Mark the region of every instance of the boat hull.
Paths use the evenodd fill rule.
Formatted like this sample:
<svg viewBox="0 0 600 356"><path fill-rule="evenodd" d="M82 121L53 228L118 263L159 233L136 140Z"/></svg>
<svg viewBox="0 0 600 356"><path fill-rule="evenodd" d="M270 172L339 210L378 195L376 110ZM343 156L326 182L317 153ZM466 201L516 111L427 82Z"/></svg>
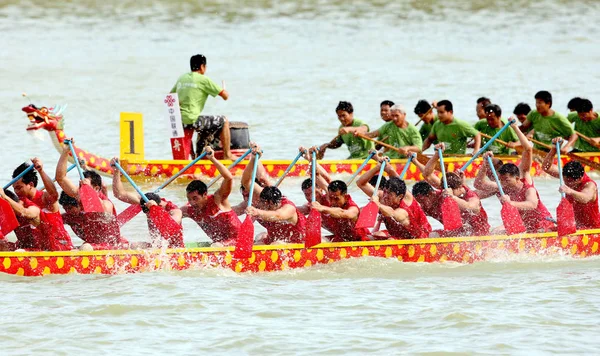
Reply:
<svg viewBox="0 0 600 356"><path fill-rule="evenodd" d="M470 263L489 260L501 260L514 255L548 256L563 255L581 258L599 254L600 236L600 229L580 231L567 237L558 237L556 233L527 234L520 236L498 236L447 238L435 238L408 240L392 240L346 243L324 243L306 250L303 245L255 246L251 257L246 259L234 259L233 248L188 248L184 249L135 251L131 250L100 251L38 252L0 252L0 272L22 276L41 276L55 274L113 274L136 273L160 270L178 270L212 268L221 268L230 269L236 272L269 272L308 267L321 264L327 264L351 258L372 257L389 258L404 262L447 262Z"/></svg>

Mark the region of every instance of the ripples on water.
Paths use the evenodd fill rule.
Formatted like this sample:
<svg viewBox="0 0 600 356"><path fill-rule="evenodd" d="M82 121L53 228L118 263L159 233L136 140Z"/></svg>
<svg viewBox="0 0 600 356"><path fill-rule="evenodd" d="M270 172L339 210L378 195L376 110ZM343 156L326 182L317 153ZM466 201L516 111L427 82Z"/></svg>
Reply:
<svg viewBox="0 0 600 356"><path fill-rule="evenodd" d="M59 155L49 145L25 134L26 118L19 109L28 103L19 96L25 90L37 105L70 104L65 114L67 134L74 136L82 147L107 157L118 153L118 113L125 110L145 113L146 158L169 157L161 97L188 68L189 55L200 52L208 56L208 75L218 82L224 79L231 94L230 101L208 100L206 111L251 123L251 137L263 144L266 158L291 158L297 146L328 142L338 126L333 110L339 100L351 100L358 117L379 128L378 103L387 98L406 105L411 123L417 121L411 110L418 99L452 99L457 117L474 123L474 100L486 94L508 113L521 100L532 104L535 91L548 88L554 95L554 108L563 113L571 96L585 96L600 105L597 64L600 59L599 27L594 25L600 9L597 1L247 1L11 1L0 0L0 78L1 166L3 182L23 159L40 154L51 172ZM110 276L55 276L28 279L0 275L4 306L0 319L4 328L0 342L1 354L73 354L87 352L124 354L273 353L494 353L512 354L549 353L596 353L599 305L598 259L536 258L528 256L471 265L445 264L403 264L396 261L368 258L296 271L256 275L237 275L225 269ZM552 212L558 201L556 180L536 180L542 199ZM146 239L144 221L138 217L123 231L129 239ZM302 201L298 179L288 179L282 189L296 201ZM500 222L498 202L488 199L484 204L495 226ZM181 203L185 200L180 184L165 191L167 197ZM193 224L185 224L187 241L205 238ZM342 149L327 154L333 159L347 156ZM352 188L360 205L367 201Z"/></svg>

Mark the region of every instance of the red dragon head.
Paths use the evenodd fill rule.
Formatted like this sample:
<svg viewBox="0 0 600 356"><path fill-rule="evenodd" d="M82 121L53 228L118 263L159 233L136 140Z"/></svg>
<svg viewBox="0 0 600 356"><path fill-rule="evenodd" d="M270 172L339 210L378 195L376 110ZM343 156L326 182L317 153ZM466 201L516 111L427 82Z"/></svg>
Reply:
<svg viewBox="0 0 600 356"><path fill-rule="evenodd" d="M62 129L62 124L63 118L61 114L61 110L56 108L51 108L43 107L39 108L32 104L24 107L21 109L26 113L28 118L30 122L26 129L26 130L31 131L35 130L44 129L50 131L54 131L58 129Z"/></svg>

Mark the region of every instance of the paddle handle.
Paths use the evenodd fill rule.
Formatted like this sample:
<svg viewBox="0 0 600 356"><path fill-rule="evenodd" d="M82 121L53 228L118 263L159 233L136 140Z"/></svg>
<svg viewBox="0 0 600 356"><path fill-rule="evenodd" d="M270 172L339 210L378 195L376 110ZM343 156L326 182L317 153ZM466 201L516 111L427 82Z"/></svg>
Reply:
<svg viewBox="0 0 600 356"><path fill-rule="evenodd" d="M290 164L286 169L283 174L277 181L275 184L275 187L278 187L283 180L286 176L291 170L295 164L304 153L305 152L299 152L292 162Z"/></svg>
<svg viewBox="0 0 600 356"><path fill-rule="evenodd" d="M487 158L489 167L493 175L501 195L502 196L504 195L504 191L503 190L500 182L495 168L493 164L492 158L489 155Z"/></svg>
<svg viewBox="0 0 600 356"><path fill-rule="evenodd" d="M596 144L591 138L579 132L575 131L578 136L586 141L587 143L596 148L600 148L600 145Z"/></svg>
<svg viewBox="0 0 600 356"><path fill-rule="evenodd" d="M250 207L252 206L252 202L254 190L256 176L258 164L258 162L260 158L260 154L256 154L252 174L250 185L249 195L248 202L247 206Z"/></svg>
<svg viewBox="0 0 600 356"><path fill-rule="evenodd" d="M564 185L563 177L562 166L560 149L562 141L562 140L555 142L556 147L557 157L557 165L558 169L560 186ZM562 198L565 198L565 194L564 192L560 194Z"/></svg>
<svg viewBox="0 0 600 356"><path fill-rule="evenodd" d="M64 140L64 143L68 144L69 147L75 164L76 164L77 169L81 180L85 179L84 178L83 172L80 165L79 164L78 158L75 151L72 141L67 139L68 140Z"/></svg>
<svg viewBox="0 0 600 356"><path fill-rule="evenodd" d="M7 184L2 188L5 190L9 188L20 179L34 168L33 164L32 164L29 166L22 172L14 178Z"/></svg>
<svg viewBox="0 0 600 356"><path fill-rule="evenodd" d="M404 179L404 177L408 170L412 161L417 155L416 153L412 153L408 158L406 163L399 177L400 179Z"/></svg>
<svg viewBox="0 0 600 356"><path fill-rule="evenodd" d="M229 170L232 169L234 167L242 161L247 155L251 153L252 149L250 147L244 154L226 168ZM209 188L213 185L221 178L222 178L222 175L219 175L219 176L212 179L207 186L207 188Z"/></svg>
<svg viewBox="0 0 600 356"><path fill-rule="evenodd" d="M349 186L353 181L356 177L363 169L367 164L372 157L378 152L374 151L369 154L369 155L357 170L355 173L353 173L349 180L348 180L346 184Z"/></svg>
<svg viewBox="0 0 600 356"><path fill-rule="evenodd" d="M316 151L312 151L312 165L311 169L312 185L311 189L312 191L312 199L311 197L312 202L316 202Z"/></svg>
<svg viewBox="0 0 600 356"><path fill-rule="evenodd" d="M124 170L118 162L114 162L114 165L129 182L132 186L146 203L149 201L147 197L146 196L135 183L132 179Z"/></svg>
<svg viewBox="0 0 600 356"><path fill-rule="evenodd" d="M155 190L155 193L157 193L168 185L175 180L186 171L195 164L199 161L206 156L207 152L203 152L202 154L192 161L181 170L171 177L165 182L161 185Z"/></svg>
<svg viewBox="0 0 600 356"><path fill-rule="evenodd" d="M478 156L482 154L503 132L513 123L516 122L513 120L509 120L495 135L491 137L488 141L479 151L475 153L472 157L465 165L460 168L460 170L464 172Z"/></svg>
<svg viewBox="0 0 600 356"><path fill-rule="evenodd" d="M378 191L383 175L386 163L386 160L384 159L381 164L381 166L376 184L374 191L372 196L374 197L377 195Z"/></svg>
<svg viewBox="0 0 600 356"><path fill-rule="evenodd" d="M448 188L447 184L446 175L444 164L442 151L441 148L437 148L440 162L441 169L443 180L444 189L446 189Z"/></svg>

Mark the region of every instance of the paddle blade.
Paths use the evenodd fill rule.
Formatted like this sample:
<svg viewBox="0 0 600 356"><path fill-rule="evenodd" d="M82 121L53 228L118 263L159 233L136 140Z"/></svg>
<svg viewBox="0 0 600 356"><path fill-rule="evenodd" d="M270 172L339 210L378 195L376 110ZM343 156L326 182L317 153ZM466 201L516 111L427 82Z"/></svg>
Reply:
<svg viewBox="0 0 600 356"><path fill-rule="evenodd" d="M524 224L519 212L517 208L509 204L503 204L501 210L501 217L507 234L510 235L522 233L526 232L526 227Z"/></svg>
<svg viewBox="0 0 600 356"><path fill-rule="evenodd" d="M141 206L142 205L136 204L132 204L127 208L120 213L117 217L117 221L119 225L119 227L121 227L132 219L136 216L142 211Z"/></svg>
<svg viewBox="0 0 600 356"><path fill-rule="evenodd" d="M251 257L254 239L254 227L252 219L250 216L246 215L246 217L240 228L240 233L237 239L236 246L234 252L234 258L242 259Z"/></svg>
<svg viewBox="0 0 600 356"><path fill-rule="evenodd" d="M100 213L104 211L102 204L97 192L90 186L85 184L82 184L79 189L79 195L82 206L85 212L96 212Z"/></svg>
<svg viewBox="0 0 600 356"><path fill-rule="evenodd" d="M0 198L0 226L2 235L6 235L12 231L20 225L13 210L10 204L5 200Z"/></svg>
<svg viewBox="0 0 600 356"><path fill-rule="evenodd" d="M375 224L379 210L376 204L371 201L364 207L361 210L355 226L356 229L363 228L370 228L375 226Z"/></svg>
<svg viewBox="0 0 600 356"><path fill-rule="evenodd" d="M576 226L574 213L572 205L566 198L562 198L557 208L557 218L558 232L558 236L563 236L571 234L576 232Z"/></svg>
<svg viewBox="0 0 600 356"><path fill-rule="evenodd" d="M312 209L309 214L307 220L306 230L305 247L310 248L321 243L321 215L317 210Z"/></svg>
<svg viewBox="0 0 600 356"><path fill-rule="evenodd" d="M442 218L443 222L444 230L454 230L462 227L462 221L460 209L457 203L450 197L445 197L442 203L441 210L442 208Z"/></svg>
<svg viewBox="0 0 600 356"><path fill-rule="evenodd" d="M163 238L169 241L169 247L185 247L183 246L182 226L172 219L169 213L160 206L156 205L150 207L149 211L148 216Z"/></svg>

